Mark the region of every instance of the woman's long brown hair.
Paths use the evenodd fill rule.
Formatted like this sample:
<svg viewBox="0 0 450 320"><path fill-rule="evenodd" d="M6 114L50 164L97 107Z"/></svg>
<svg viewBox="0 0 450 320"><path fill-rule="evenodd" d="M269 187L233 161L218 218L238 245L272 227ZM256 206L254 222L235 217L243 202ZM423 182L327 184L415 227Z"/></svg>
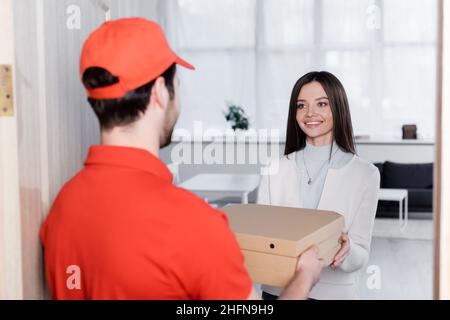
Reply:
<svg viewBox="0 0 450 320"><path fill-rule="evenodd" d="M333 137L339 147L344 151L348 153L356 154L354 140L350 111L347 96L344 88L340 81L331 73L324 71L319 72L315 71L306 74L299 79L295 84L293 88L290 100L289 112L287 126L285 150L284 154L287 155L293 152L304 149L306 145L306 135L301 129L296 120L297 108L297 101L301 88L306 84L316 81L321 84L329 99L333 120Z"/></svg>

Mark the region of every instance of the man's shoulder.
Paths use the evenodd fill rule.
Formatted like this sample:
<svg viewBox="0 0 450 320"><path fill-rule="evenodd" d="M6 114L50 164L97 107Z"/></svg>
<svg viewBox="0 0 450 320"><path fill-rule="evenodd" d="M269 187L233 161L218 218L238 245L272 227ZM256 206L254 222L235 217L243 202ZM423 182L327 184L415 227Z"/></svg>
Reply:
<svg viewBox="0 0 450 320"><path fill-rule="evenodd" d="M72 177L63 184L56 196L54 200L53 205L56 205L68 199L74 197L75 199L78 195L79 191L83 189L84 188L80 188L80 184L81 176L83 172L84 168L78 172Z"/></svg>
<svg viewBox="0 0 450 320"><path fill-rule="evenodd" d="M190 219L201 219L199 220L208 219L226 219L225 214L221 211L212 207L206 201L195 194L185 189L172 185L166 195L170 201L171 206L176 210L180 210L188 214ZM185 214L182 215L186 216Z"/></svg>

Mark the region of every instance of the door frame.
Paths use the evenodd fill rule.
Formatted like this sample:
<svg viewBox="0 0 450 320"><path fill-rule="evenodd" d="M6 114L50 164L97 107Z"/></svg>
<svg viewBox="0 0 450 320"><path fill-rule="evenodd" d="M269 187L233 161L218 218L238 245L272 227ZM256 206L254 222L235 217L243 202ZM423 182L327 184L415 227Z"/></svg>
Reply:
<svg viewBox="0 0 450 320"><path fill-rule="evenodd" d="M450 1L438 0L438 35L437 58L437 88L436 111L436 143L434 177L434 255L433 291L434 299L450 299L450 165L450 131L449 129L450 117Z"/></svg>

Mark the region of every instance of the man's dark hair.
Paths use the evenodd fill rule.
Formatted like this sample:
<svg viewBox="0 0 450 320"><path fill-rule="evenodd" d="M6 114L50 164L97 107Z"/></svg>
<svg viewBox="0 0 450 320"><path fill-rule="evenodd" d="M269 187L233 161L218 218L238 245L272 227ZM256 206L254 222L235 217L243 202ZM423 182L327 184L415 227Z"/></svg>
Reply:
<svg viewBox="0 0 450 320"><path fill-rule="evenodd" d="M98 118L102 129L108 130L118 126L125 126L134 122L140 117L141 113L145 112L149 103L151 94L151 90L154 84L155 80L152 81L142 86L127 92L123 98L102 100L98 99L88 98L90 104ZM115 76L105 69L98 67L92 67L87 69L83 74L82 81L84 85L87 89L92 89L109 86L119 82L119 78ZM172 64L161 76L165 79L165 83L170 95L170 99L174 99L174 78L176 71L176 64Z"/></svg>

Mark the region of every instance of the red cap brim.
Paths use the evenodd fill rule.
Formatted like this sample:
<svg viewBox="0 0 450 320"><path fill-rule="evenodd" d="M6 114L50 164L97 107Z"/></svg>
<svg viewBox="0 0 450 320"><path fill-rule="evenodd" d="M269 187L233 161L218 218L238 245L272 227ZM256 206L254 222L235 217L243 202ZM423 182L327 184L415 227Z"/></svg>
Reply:
<svg viewBox="0 0 450 320"><path fill-rule="evenodd" d="M179 57L178 55L175 61L175 63L189 69L194 70L195 70L195 67Z"/></svg>

